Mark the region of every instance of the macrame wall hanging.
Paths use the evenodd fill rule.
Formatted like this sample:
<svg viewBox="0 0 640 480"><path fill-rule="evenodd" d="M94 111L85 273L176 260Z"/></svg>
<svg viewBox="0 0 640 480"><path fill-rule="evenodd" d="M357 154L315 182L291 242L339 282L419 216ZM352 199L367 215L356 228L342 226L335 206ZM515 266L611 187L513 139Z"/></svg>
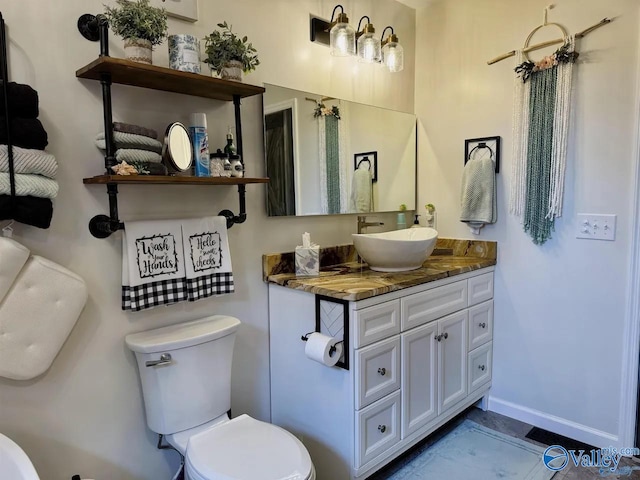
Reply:
<svg viewBox="0 0 640 480"><path fill-rule="evenodd" d="M599 27L612 21L607 18L574 36L568 34L562 25L547 21L548 10L554 6L550 5L544 9L543 22L529 34L522 49L509 52L489 61L489 65L513 56L516 56L513 121L513 137L511 189L509 208L510 213L520 218L525 232L529 234L535 244L543 244L550 238L554 228L555 219L562 215L562 208L571 101L572 75L575 61L579 54L575 50L575 39L582 37ZM534 45L529 45L536 31L551 25L561 30L563 38ZM529 59L528 52L560 43L561 47L552 54L536 62Z"/></svg>

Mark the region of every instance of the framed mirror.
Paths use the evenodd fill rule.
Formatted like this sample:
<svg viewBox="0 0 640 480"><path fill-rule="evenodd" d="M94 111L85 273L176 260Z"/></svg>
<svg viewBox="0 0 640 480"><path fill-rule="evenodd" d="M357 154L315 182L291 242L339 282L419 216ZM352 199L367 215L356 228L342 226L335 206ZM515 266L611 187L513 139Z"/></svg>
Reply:
<svg viewBox="0 0 640 480"><path fill-rule="evenodd" d="M347 101L312 93L265 84L264 103L265 149L266 174L270 179L267 189L267 212L269 216L350 214L398 211L402 203L410 210L415 209L416 193L416 120L415 115Z"/></svg>

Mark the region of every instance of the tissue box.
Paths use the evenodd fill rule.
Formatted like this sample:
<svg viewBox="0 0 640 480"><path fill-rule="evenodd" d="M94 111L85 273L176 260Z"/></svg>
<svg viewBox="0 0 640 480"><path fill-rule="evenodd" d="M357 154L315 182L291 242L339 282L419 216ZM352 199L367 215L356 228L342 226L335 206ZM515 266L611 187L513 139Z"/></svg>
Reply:
<svg viewBox="0 0 640 480"><path fill-rule="evenodd" d="M307 248L298 245L295 250L295 266L296 276L318 276L320 267L319 254L320 249L318 245L313 245Z"/></svg>

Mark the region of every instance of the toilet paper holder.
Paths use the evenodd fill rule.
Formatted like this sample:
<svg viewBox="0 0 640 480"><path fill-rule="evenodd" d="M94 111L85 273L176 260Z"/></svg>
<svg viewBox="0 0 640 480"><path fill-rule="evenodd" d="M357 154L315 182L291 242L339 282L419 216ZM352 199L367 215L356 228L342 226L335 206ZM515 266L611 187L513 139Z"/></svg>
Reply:
<svg viewBox="0 0 640 480"><path fill-rule="evenodd" d="M332 355L336 350L336 346L341 343L342 343L344 347L344 340L339 340L331 346L329 350L329 354ZM308 336L313 333L320 333L316 331L313 331L301 336L301 340L305 342L308 341Z"/></svg>

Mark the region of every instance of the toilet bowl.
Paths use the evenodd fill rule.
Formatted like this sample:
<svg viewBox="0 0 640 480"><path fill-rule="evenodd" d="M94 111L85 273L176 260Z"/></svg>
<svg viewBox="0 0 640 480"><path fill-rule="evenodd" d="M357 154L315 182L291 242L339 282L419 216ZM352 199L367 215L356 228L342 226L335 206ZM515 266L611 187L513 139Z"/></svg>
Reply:
<svg viewBox="0 0 640 480"><path fill-rule="evenodd" d="M23 480L39 480L39 476L25 452L14 442L9 438L4 435L0 434L0 479Z"/></svg>
<svg viewBox="0 0 640 480"><path fill-rule="evenodd" d="M315 480L315 471L310 457L302 442L289 432L277 426L243 415L230 419L227 413L230 408L231 366L234 338L241 321L233 317L216 315L199 320L129 335L125 339L127 346L135 353L140 376L148 426L154 432L165 435L166 441L185 457L185 476L187 480Z"/></svg>

